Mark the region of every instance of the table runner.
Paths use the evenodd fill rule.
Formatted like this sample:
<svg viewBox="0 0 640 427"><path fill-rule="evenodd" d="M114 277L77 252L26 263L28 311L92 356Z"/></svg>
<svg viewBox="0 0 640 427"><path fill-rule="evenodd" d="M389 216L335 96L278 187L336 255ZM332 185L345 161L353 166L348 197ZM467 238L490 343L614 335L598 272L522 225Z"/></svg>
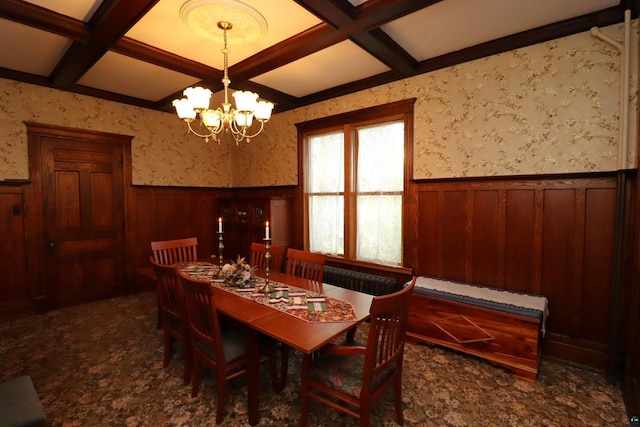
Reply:
<svg viewBox="0 0 640 427"><path fill-rule="evenodd" d="M212 264L204 262L194 262L192 263L183 263L178 265L182 272L196 279L210 281L212 285L226 291L276 309L309 322L334 322L355 321L357 317L351 303L343 301L314 292L278 282L269 281L275 290L267 295L255 291L256 286L263 286L266 280L260 277L257 282L246 288L228 286L222 281L217 279L218 267Z"/></svg>

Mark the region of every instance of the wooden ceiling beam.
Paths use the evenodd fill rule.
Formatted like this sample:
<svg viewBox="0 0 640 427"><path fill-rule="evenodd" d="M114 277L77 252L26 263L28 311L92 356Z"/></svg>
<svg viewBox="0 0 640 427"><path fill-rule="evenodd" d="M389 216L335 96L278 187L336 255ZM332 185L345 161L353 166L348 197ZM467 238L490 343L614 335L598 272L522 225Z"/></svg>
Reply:
<svg viewBox="0 0 640 427"><path fill-rule="evenodd" d="M222 71L195 61L171 53L154 47L130 38L125 37L116 41L110 50L114 52L181 73L195 77L204 80L212 79L221 80L223 76Z"/></svg>
<svg viewBox="0 0 640 427"><path fill-rule="evenodd" d="M33 27L65 37L75 40L88 40L90 33L86 24L83 22L36 5L19 0L4 0L0 2L0 17L15 22Z"/></svg>
<svg viewBox="0 0 640 427"><path fill-rule="evenodd" d="M324 21L333 25L339 31L367 52L401 76L406 77L416 73L417 61L382 30L380 26L434 4L442 0L417 1L413 0L370 0L354 8L347 0L299 0L297 2Z"/></svg>
<svg viewBox="0 0 640 427"><path fill-rule="evenodd" d="M64 89L76 83L131 27L149 11L159 0L105 0L98 9L89 23L91 33L87 41L75 41L58 64L51 76L52 87Z"/></svg>
<svg viewBox="0 0 640 427"><path fill-rule="evenodd" d="M440 0L370 0L358 7L349 9L346 5L350 5L347 0L294 0L299 4L325 22L273 46L231 67L230 72L238 79L247 80L264 73L351 38L360 46L386 65L403 75L415 72L416 62L398 45L390 42L389 38L381 37L379 32L368 33L382 25L421 9Z"/></svg>

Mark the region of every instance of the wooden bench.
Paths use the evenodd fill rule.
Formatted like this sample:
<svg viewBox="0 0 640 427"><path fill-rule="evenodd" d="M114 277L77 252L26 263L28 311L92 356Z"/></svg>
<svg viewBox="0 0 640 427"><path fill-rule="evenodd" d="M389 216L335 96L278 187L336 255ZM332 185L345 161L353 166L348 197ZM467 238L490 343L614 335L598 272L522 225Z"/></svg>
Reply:
<svg viewBox="0 0 640 427"><path fill-rule="evenodd" d="M544 297L505 291L461 283L423 277L419 277L416 282L410 305L410 312L407 336L410 341L439 345L479 357L513 372L516 377L529 381L536 381L541 354L541 344L547 312L547 299Z"/></svg>

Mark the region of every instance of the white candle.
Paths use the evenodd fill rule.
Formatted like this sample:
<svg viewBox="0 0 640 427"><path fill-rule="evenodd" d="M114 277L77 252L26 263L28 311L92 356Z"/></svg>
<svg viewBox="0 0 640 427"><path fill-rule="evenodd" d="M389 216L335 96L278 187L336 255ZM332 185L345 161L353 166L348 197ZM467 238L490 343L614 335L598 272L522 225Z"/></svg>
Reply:
<svg viewBox="0 0 640 427"><path fill-rule="evenodd" d="M218 232L221 233L222 233L222 219L223 218L219 217L218 222Z"/></svg>
<svg viewBox="0 0 640 427"><path fill-rule="evenodd" d="M268 239L270 238L270 230L269 223L270 222L266 221L265 234L265 238Z"/></svg>

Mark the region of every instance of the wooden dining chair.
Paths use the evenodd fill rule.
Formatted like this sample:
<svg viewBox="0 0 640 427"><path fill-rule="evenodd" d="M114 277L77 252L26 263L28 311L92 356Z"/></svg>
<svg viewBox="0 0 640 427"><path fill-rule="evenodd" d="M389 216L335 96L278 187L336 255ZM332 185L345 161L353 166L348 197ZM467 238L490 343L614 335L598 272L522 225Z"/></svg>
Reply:
<svg viewBox="0 0 640 427"><path fill-rule="evenodd" d="M190 237L181 239L158 241L151 241L152 258L157 264L164 265L172 265L178 262L197 261L197 246L198 242L196 237ZM160 311L160 301L158 295L158 307L157 326L159 329L162 325L162 317Z"/></svg>
<svg viewBox="0 0 640 427"><path fill-rule="evenodd" d="M172 345L174 341L178 341L182 344L184 355L184 385L190 383L192 358L191 353L190 336L184 297L181 283L174 267L169 265L163 265L159 264L152 258L150 258L156 278L156 282L164 341L164 348L163 367L168 367L172 353Z"/></svg>
<svg viewBox="0 0 640 427"><path fill-rule="evenodd" d="M286 274L315 281L322 284L324 267L326 263L326 255L318 253L316 253L290 248L287 251Z"/></svg>
<svg viewBox="0 0 640 427"><path fill-rule="evenodd" d="M197 260L197 237L191 237L182 239L159 241L151 241L151 247L153 258L158 264L167 265L171 265L178 262L195 261Z"/></svg>
<svg viewBox="0 0 640 427"><path fill-rule="evenodd" d="M266 245L262 243L252 242L250 249L250 265L264 271L266 267L264 256L266 252ZM270 271L282 272L286 251L286 246L271 246L270 249L271 258L270 265Z"/></svg>
<svg viewBox="0 0 640 427"><path fill-rule="evenodd" d="M178 270L177 272L183 287L189 322L193 362L193 380L191 396L197 397L200 380L201 365L207 366L215 373L217 393L216 406L216 424L223 422L226 397L226 385L227 381L245 374L247 370L246 338L244 330L234 323L226 322L221 324L214 296L214 289L208 281L197 280L186 275ZM267 341L273 345L268 346L265 336L265 343L261 342L261 349L265 349L270 365L273 386L276 390L280 383L277 377L277 372L274 341Z"/></svg>
<svg viewBox="0 0 640 427"><path fill-rule="evenodd" d="M415 276L410 285L395 293L373 298L370 310L371 319L366 346L339 346L330 344L322 348L319 355L310 354L305 356L302 363L301 380L301 426L307 426L311 398L359 419L361 426L370 426L370 418L373 407L387 389L392 388L395 395L395 404L396 420L401 426L404 422L402 403L402 374L404 347L408 320L410 298L416 280Z"/></svg>

